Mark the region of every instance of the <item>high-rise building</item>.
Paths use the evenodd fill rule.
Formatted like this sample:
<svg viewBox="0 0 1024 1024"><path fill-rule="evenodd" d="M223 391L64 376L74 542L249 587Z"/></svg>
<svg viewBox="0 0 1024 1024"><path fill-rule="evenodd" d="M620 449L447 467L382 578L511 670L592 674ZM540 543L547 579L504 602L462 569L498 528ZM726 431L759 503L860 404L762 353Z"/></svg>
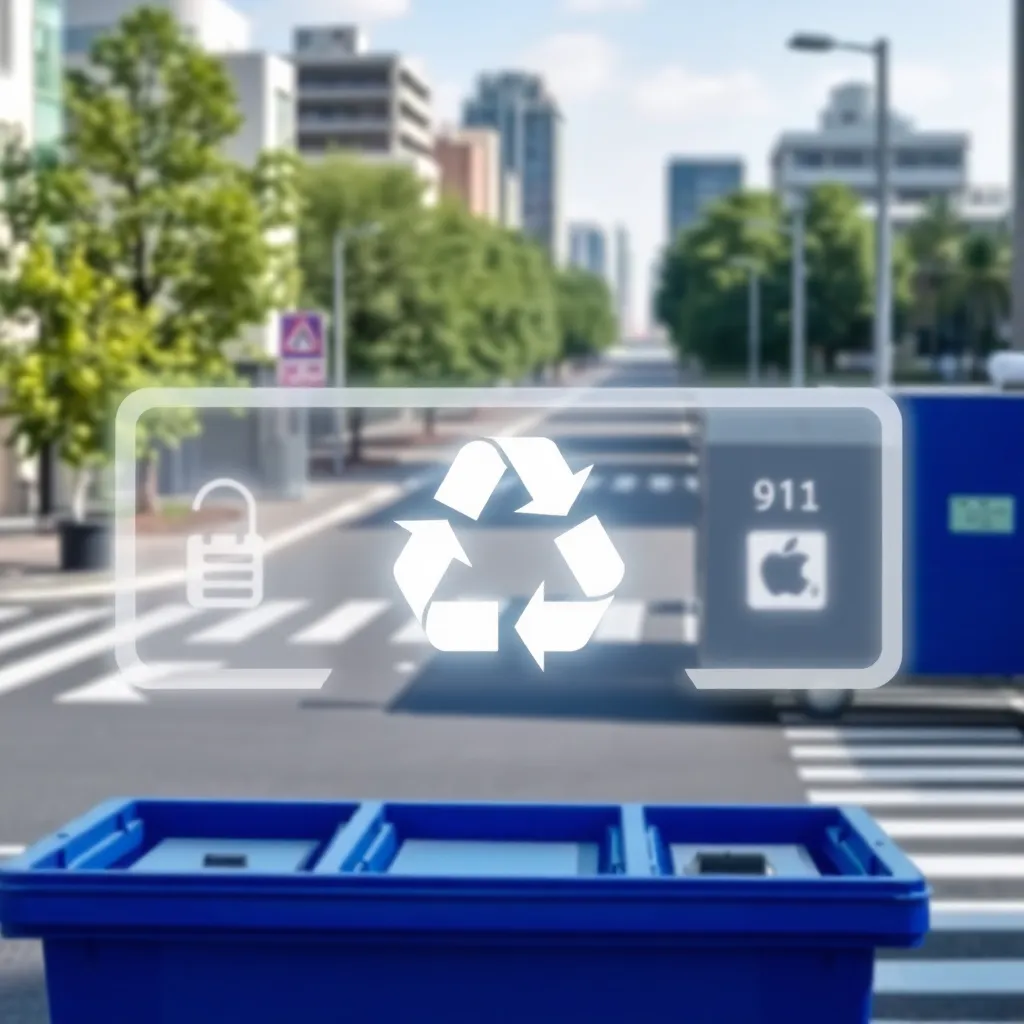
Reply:
<svg viewBox="0 0 1024 1024"><path fill-rule="evenodd" d="M63 10L60 0L0 0L0 147L17 140L26 147L42 150L57 146L63 133L62 88L63 69L61 55ZM0 515L24 515L35 505L40 477L40 463L23 457L17 448L0 443ZM7 343L25 339L25 330L19 325L0 322L0 342ZM6 440L11 424L0 421L0 439ZM7 245L5 226L0 222L0 245Z"/></svg>
<svg viewBox="0 0 1024 1024"><path fill-rule="evenodd" d="M574 223L569 225L569 265L607 280L609 269L607 236L605 230L598 225L586 223Z"/></svg>
<svg viewBox="0 0 1024 1024"><path fill-rule="evenodd" d="M474 215L495 222L501 221L500 187L502 170L500 164L500 139L496 131L489 129L470 129L456 130L448 129L438 135L436 149L440 178L440 190L443 195L457 199Z"/></svg>
<svg viewBox="0 0 1024 1024"><path fill-rule="evenodd" d="M777 140L771 156L772 188L785 197L798 197L821 183L838 182L851 188L867 203L874 203L877 191L877 171L875 161L877 130L873 90L863 83L849 83L833 88L816 130L784 132ZM891 158L891 199L895 205L922 204L937 196L961 196L968 188L969 136L962 132L917 130L909 120L897 113L890 114Z"/></svg>
<svg viewBox="0 0 1024 1024"><path fill-rule="evenodd" d="M708 205L720 198L742 189L744 185L744 163L738 158L692 157L675 157L668 162L667 174L668 238L670 242L682 231L688 229L697 222Z"/></svg>
<svg viewBox="0 0 1024 1024"><path fill-rule="evenodd" d="M631 290L632 258L629 235L625 227L619 224L615 231L615 251L613 281L613 289L621 335L626 336L632 331Z"/></svg>
<svg viewBox="0 0 1024 1024"><path fill-rule="evenodd" d="M303 157L319 157L331 151L350 151L365 159L406 164L425 182L427 201L436 200L439 174L435 151L432 92L424 77L397 53L369 52L365 35L353 25L298 27L294 34L293 58L297 69L298 99L298 147Z"/></svg>
<svg viewBox="0 0 1024 1024"><path fill-rule="evenodd" d="M520 229L542 245L557 264L564 262L562 178L562 115L540 76L511 71L480 76L475 95L464 104L463 125L468 128L489 127L500 133L503 170L513 172L515 178L503 176L501 185L503 210L511 209L515 191L519 192Z"/></svg>

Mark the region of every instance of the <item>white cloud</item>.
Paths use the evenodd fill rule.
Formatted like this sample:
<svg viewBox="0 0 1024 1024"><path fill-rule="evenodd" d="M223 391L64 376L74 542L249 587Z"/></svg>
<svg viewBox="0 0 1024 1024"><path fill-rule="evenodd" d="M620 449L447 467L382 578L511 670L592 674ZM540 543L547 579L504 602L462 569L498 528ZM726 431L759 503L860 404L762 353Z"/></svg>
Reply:
<svg viewBox="0 0 1024 1024"><path fill-rule="evenodd" d="M564 9L571 14L588 14L611 13L639 11L646 7L646 0L564 0Z"/></svg>
<svg viewBox="0 0 1024 1024"><path fill-rule="evenodd" d="M265 8L268 14L274 12L283 14L287 8L288 21L292 24L312 23L373 22L393 20L407 16L411 10L412 0L286 0L262 0L260 7Z"/></svg>
<svg viewBox="0 0 1024 1024"><path fill-rule="evenodd" d="M585 100L605 89L611 83L616 67L616 53L611 43L599 34L588 32L566 32L548 36L532 47L523 56L523 65L542 75L558 101Z"/></svg>
<svg viewBox="0 0 1024 1024"><path fill-rule="evenodd" d="M638 81L633 91L633 100L638 110L652 120L668 121L699 120L707 117L740 116L764 113L771 109L771 103L764 87L753 73L742 71L713 75L694 73L679 65L669 65Z"/></svg>

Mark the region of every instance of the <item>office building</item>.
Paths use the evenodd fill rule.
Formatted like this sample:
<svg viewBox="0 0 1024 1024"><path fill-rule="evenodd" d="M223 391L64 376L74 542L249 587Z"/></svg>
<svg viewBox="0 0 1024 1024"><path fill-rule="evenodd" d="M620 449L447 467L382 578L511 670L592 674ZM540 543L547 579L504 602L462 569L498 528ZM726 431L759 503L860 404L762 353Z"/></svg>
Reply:
<svg viewBox="0 0 1024 1024"><path fill-rule="evenodd" d="M873 89L861 83L849 83L833 88L816 130L783 132L775 144L771 158L771 177L774 190L787 197L799 196L822 183L838 182L851 188L866 202L875 202L877 192L876 145L877 131ZM963 132L920 130L899 113L890 114L891 158L891 201L898 206L927 203L932 197L964 195L968 188L969 136Z"/></svg>
<svg viewBox="0 0 1024 1024"><path fill-rule="evenodd" d="M628 336L633 331L631 304L632 297L631 292L632 256L629 235L625 227L619 224L615 230L613 289L621 336Z"/></svg>
<svg viewBox="0 0 1024 1024"><path fill-rule="evenodd" d="M298 91L297 122L299 152L306 157L318 157L334 151L355 153L367 160L401 163L410 166L425 185L427 201L436 199L440 177L436 158L431 89L425 79L398 54L368 52L366 36L353 25L298 27L294 34L293 56Z"/></svg>
<svg viewBox="0 0 1024 1024"><path fill-rule="evenodd" d="M604 229L594 224L574 223L569 225L569 265L607 280L609 271L607 235Z"/></svg>
<svg viewBox="0 0 1024 1024"><path fill-rule="evenodd" d="M168 10L193 40L205 50L218 53L249 50L252 46L251 25L247 18L223 0L146 0L146 6ZM95 39L115 27L124 16L141 6L138 0L65 0L65 59L73 62L87 56Z"/></svg>
<svg viewBox="0 0 1024 1024"><path fill-rule="evenodd" d="M0 0L0 147L13 142L42 152L59 145L63 133L62 66L61 51L63 12L60 0ZM24 515L37 506L41 467L39 460L27 458L22 450L6 443L13 424L0 419L0 515ZM9 322L0 322L0 343L15 343L31 339L34 331ZM6 228L0 223L0 245L7 245Z"/></svg>
<svg viewBox="0 0 1024 1024"><path fill-rule="evenodd" d="M505 212L518 209L521 230L543 246L557 265L564 263L564 223L562 189L562 115L540 76L518 72L502 72L480 76L475 93L463 106L463 126L469 128L490 127L500 133L503 174L501 183L502 207Z"/></svg>
<svg viewBox="0 0 1024 1024"><path fill-rule="evenodd" d="M500 222L502 213L500 198L501 185L500 138L495 131L488 129L446 129L437 136L436 154L439 171L441 195L459 200L472 215L494 222Z"/></svg>
<svg viewBox="0 0 1024 1024"><path fill-rule="evenodd" d="M744 163L737 158L697 157L675 157L669 161L667 171L668 238L670 242L681 232L688 229L698 222L705 209L713 202L744 187Z"/></svg>

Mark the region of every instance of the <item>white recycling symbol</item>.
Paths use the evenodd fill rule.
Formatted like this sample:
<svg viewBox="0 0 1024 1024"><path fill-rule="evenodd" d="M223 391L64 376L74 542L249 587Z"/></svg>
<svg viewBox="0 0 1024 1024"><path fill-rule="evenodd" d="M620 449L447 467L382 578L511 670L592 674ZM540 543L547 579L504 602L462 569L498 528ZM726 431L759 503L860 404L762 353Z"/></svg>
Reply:
<svg viewBox="0 0 1024 1024"><path fill-rule="evenodd" d="M434 497L439 502L476 521L507 470L506 458L533 500L516 511L521 514L568 516L593 466L573 474L554 441L545 437L513 437L471 441L459 451ZM471 565L448 519L396 522L411 535L393 567L394 579L433 647L444 652L497 652L501 601L450 601L432 600L452 560ZM586 600L546 601L543 581L530 599L514 628L542 670L548 653L578 652L588 643L612 601L625 572L624 563L597 517L592 516L556 538L554 542L585 596Z"/></svg>

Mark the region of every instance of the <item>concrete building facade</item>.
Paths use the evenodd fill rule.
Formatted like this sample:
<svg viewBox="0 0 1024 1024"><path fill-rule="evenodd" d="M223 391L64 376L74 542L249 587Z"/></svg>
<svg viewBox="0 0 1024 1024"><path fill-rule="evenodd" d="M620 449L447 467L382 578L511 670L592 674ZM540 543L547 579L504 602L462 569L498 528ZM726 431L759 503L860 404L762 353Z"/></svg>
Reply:
<svg viewBox="0 0 1024 1024"><path fill-rule="evenodd" d="M293 34L293 59L296 68L298 149L303 156L315 158L333 151L351 152L369 160L403 163L411 167L425 184L427 201L434 201L438 195L439 173L435 150L432 90L423 76L399 54L369 51L366 36L352 25L300 26Z"/></svg>
<svg viewBox="0 0 1024 1024"><path fill-rule="evenodd" d="M462 122L466 128L490 128L497 131L501 139L503 176L501 183L503 210L510 211L518 207L520 228L545 248L555 263L561 265L565 260L564 204L563 193L563 118L556 102L540 76L516 71L482 75L478 80L475 94L464 104Z"/></svg>
<svg viewBox="0 0 1024 1024"><path fill-rule="evenodd" d="M876 119L873 90L863 83L849 83L833 88L817 128L806 131L787 131L778 138L771 156L771 178L773 189L781 195L796 197L825 182L839 182L851 188L866 202L875 202L877 191L876 148ZM921 130L900 113L890 114L892 156L891 167L891 201L898 206L921 204L937 196L958 196L968 192L970 138L965 132Z"/></svg>
<svg viewBox="0 0 1024 1024"><path fill-rule="evenodd" d="M571 223L569 227L568 245L569 249L569 265L577 269L585 271L607 281L609 276L608 240L606 230L599 225L587 223Z"/></svg>
<svg viewBox="0 0 1024 1024"><path fill-rule="evenodd" d="M436 149L441 195L459 200L473 215L495 222L502 222L501 189L500 138L495 131L487 129L446 129L437 136Z"/></svg>

